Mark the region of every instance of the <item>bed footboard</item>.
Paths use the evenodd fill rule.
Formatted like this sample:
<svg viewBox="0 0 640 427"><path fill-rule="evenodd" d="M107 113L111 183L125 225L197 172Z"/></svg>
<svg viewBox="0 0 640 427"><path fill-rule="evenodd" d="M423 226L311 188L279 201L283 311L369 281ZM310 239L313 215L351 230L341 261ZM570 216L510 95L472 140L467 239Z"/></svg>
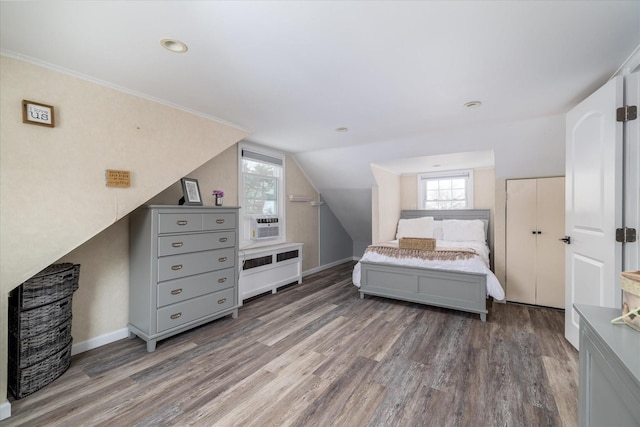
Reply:
<svg viewBox="0 0 640 427"><path fill-rule="evenodd" d="M361 262L360 296L371 295L453 309L479 314L482 321L486 321L487 310L486 305L486 275L481 273L462 272L424 268L400 266L379 263Z"/></svg>

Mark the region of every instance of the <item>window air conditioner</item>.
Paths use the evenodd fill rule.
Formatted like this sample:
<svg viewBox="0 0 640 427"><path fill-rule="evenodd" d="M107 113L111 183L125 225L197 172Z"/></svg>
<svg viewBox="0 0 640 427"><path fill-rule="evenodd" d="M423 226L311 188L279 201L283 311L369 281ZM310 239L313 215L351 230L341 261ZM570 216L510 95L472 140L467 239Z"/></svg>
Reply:
<svg viewBox="0 0 640 427"><path fill-rule="evenodd" d="M279 218L276 216L259 216L251 218L251 234L250 238L253 240L260 240L265 239L276 238L280 236L280 227Z"/></svg>

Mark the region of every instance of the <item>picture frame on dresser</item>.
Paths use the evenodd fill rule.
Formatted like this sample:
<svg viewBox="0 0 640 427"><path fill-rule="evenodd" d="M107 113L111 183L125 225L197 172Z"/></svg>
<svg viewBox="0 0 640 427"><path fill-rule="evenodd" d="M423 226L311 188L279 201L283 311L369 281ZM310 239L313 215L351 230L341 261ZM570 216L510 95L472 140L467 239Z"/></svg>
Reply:
<svg viewBox="0 0 640 427"><path fill-rule="evenodd" d="M184 205L193 206L202 206L203 204L198 182L198 179L188 178L181 178L181 184L183 191L183 197Z"/></svg>

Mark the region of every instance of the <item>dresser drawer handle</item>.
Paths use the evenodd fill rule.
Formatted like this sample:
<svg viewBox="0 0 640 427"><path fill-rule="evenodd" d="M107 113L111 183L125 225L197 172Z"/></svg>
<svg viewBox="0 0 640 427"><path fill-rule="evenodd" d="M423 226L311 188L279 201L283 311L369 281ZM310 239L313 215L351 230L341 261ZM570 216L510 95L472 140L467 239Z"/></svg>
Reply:
<svg viewBox="0 0 640 427"><path fill-rule="evenodd" d="M180 270L183 268L183 265L174 265L170 268L175 271Z"/></svg>
<svg viewBox="0 0 640 427"><path fill-rule="evenodd" d="M216 222L218 224L222 224L226 221L223 219L217 219Z"/></svg>
<svg viewBox="0 0 640 427"><path fill-rule="evenodd" d="M227 278L225 277L218 279L218 283L223 283L227 281Z"/></svg>
<svg viewBox="0 0 640 427"><path fill-rule="evenodd" d="M183 242L174 242L173 244L172 242L172 247L177 248L179 248L183 246Z"/></svg>
<svg viewBox="0 0 640 427"><path fill-rule="evenodd" d="M186 220L178 220L176 225L183 226L188 224L188 221Z"/></svg>
<svg viewBox="0 0 640 427"><path fill-rule="evenodd" d="M220 262L224 262L227 261L227 257L221 257L217 260Z"/></svg>
<svg viewBox="0 0 640 427"><path fill-rule="evenodd" d="M177 288L179 289L175 289L171 291L171 295L177 295L181 294L183 290L182 288Z"/></svg>
<svg viewBox="0 0 640 427"><path fill-rule="evenodd" d="M218 300L218 304L224 304L226 302L226 298L225 298Z"/></svg>
<svg viewBox="0 0 640 427"><path fill-rule="evenodd" d="M219 238L219 242L227 242L228 240L228 238L226 237L221 237L223 238Z"/></svg>
<svg viewBox="0 0 640 427"><path fill-rule="evenodd" d="M182 314L181 312L173 314L169 317L174 320L179 318L183 315Z"/></svg>

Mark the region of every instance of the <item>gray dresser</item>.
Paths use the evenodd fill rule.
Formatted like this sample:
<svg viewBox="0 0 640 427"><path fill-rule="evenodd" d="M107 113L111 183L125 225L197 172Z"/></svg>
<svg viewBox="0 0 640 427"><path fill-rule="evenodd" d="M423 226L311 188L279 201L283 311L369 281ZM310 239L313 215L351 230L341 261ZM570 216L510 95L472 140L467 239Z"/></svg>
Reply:
<svg viewBox="0 0 640 427"><path fill-rule="evenodd" d="M139 208L130 216L130 237L129 338L138 336L147 342L147 351L154 352L157 341L230 314L235 318L238 313L238 271L237 267L238 217L238 208L217 207L171 206L152 205Z"/></svg>
<svg viewBox="0 0 640 427"><path fill-rule="evenodd" d="M621 310L617 309L582 305L573 306L581 317L580 326L579 363L579 425L595 427L631 427L640 426L640 333L625 325L612 325L611 320L621 315Z"/></svg>

